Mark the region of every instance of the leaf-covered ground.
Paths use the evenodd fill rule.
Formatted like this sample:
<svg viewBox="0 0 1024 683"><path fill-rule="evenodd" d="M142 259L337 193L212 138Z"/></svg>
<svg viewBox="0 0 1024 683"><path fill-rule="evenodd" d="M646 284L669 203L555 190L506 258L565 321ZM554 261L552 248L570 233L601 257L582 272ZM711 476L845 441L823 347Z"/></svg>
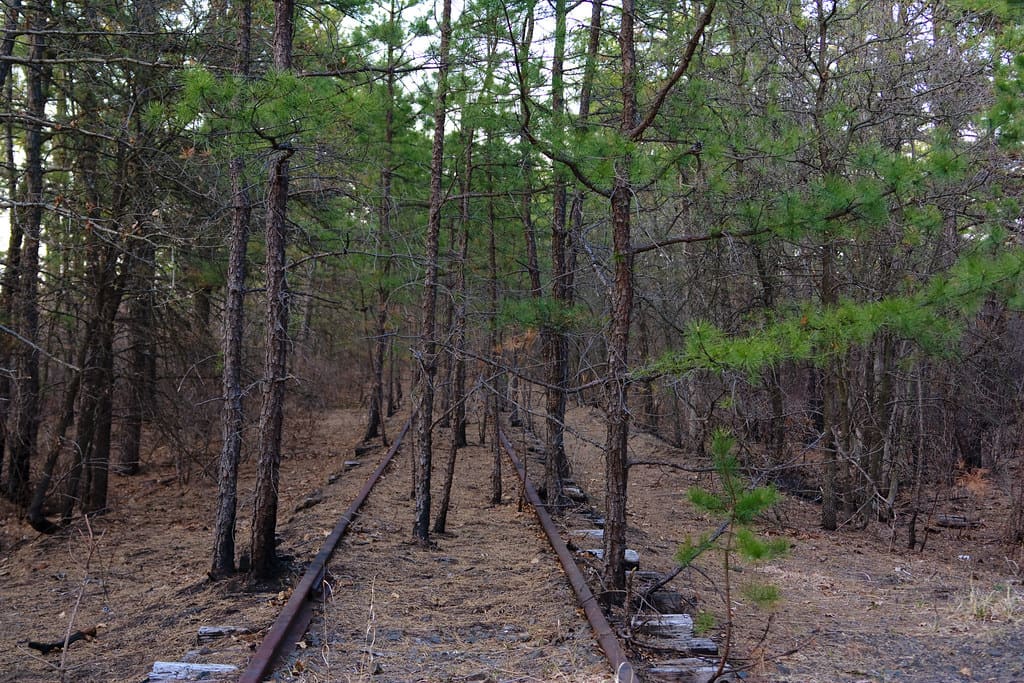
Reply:
<svg viewBox="0 0 1024 683"><path fill-rule="evenodd" d="M154 660L194 659L243 665L287 597L289 588L383 453L379 448L351 470L344 467L361 432L362 410L313 412L291 420L282 477L280 536L294 570L281 584L254 591L238 582L206 582L215 486L194 467L188 483L181 481L171 453L156 448L141 476L114 481L113 512L92 521L91 532L82 524L52 537L38 536L5 505L0 513L0 681L58 681L61 653L41 656L24 642L61 640L71 621L75 630L102 624L97 640L72 644L63 665L68 681L142 681ZM1024 608L1018 550L1001 543L1014 471L959 477L956 485L933 493L925 550L906 551L906 522L822 533L815 503L789 497L760 523L761 532L791 539L790 556L762 566L740 564L731 575L737 586L753 578L779 585L783 598L772 613L756 609L735 593L736 660L751 681L1024 681ZM517 509L518 485L506 467L504 504L496 509L486 503L490 462L487 450L472 447L462 452L449 530L430 551L411 545L408 459L401 456L331 565L331 592L304 643L305 648L278 673L283 681L602 681L611 679L532 516ZM686 501L685 490L693 484L714 485L709 475L642 465L631 472L630 545L640 552L642 569L669 571L678 542L716 528L718 520L700 517ZM602 442L605 428L599 412L580 408L569 416L576 434L566 441L577 479L598 504L603 486ZM708 556L670 584L713 621L709 635L722 638L721 572ZM631 440L631 457L699 468L709 464L642 433ZM195 632L202 625L243 626L254 632L198 646ZM940 512L978 517L984 525L968 530L941 529L932 523ZM244 546L253 483L247 469L241 485L240 544ZM439 482L446 453L439 447L435 462ZM637 651L641 663L652 654Z"/></svg>
<svg viewBox="0 0 1024 683"><path fill-rule="evenodd" d="M790 539L789 556L760 566L741 563L730 572L737 587L748 581L772 583L781 588L781 600L772 611L759 610L734 591L737 664L749 666L750 680L794 683L815 681L880 682L1024 681L1024 591L1021 550L1004 544L1010 490L1017 475L1013 469L1000 473L963 473L953 486L929 492L930 515L918 521L919 541L928 529L924 551L906 550L908 517L899 515L894 526L873 524L865 528L823 532L818 525L820 506L795 497L788 497L758 525L762 532ZM631 544L640 551L642 569L668 570L674 566L672 556L681 540L717 529L719 520L700 517L685 497L690 485L714 486L712 475L646 466L631 469L630 487ZM598 445L605 436L599 412L577 409L569 420L579 428L579 436L568 439L569 453L576 464L581 482L590 490L599 492L604 470ZM671 585L693 601L696 611L708 611L720 626L724 621L720 562L705 556L696 564L703 572L685 571ZM660 440L641 434L631 439L631 459L665 461L699 470L711 464L669 447ZM933 523L940 513L961 514L980 520L983 526L969 530L942 529ZM723 629L715 627L711 634L720 636Z"/></svg>

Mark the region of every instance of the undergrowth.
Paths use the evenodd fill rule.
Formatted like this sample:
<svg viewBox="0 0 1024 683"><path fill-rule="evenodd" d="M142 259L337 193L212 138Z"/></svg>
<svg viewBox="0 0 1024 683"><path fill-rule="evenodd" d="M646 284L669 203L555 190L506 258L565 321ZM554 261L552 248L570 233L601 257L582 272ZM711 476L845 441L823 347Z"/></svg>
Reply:
<svg viewBox="0 0 1024 683"><path fill-rule="evenodd" d="M721 429L714 432L711 443L711 454L718 486L716 490L694 486L689 489L688 498L692 505L709 515L723 519L717 530L703 534L698 540L688 538L678 549L675 558L683 567L690 566L698 557L710 552L719 555L721 571L721 593L725 610L725 636L720 663L715 678L722 676L729 657L733 639L734 589L732 573L738 558L753 562L761 562L782 556L788 551L789 541L784 538L770 538L757 533L750 527L755 518L775 504L780 496L772 486L750 488L740 469L739 463L733 452L736 440L726 431ZM748 579L739 587L742 595L759 607L769 608L780 599L779 589L775 585ZM706 631L713 627L713 618L706 612L699 615L694 628Z"/></svg>

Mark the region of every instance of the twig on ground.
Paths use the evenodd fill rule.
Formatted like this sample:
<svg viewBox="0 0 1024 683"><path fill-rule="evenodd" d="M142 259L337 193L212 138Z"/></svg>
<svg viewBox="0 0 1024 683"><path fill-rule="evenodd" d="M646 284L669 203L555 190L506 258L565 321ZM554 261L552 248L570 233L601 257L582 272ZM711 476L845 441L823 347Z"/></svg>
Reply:
<svg viewBox="0 0 1024 683"><path fill-rule="evenodd" d="M82 630L73 635L73 629L87 586L90 581L90 569L92 560L99 542L91 527L88 515L84 516L86 530L84 534L79 528L79 534L85 536L87 552L83 570L83 575L68 622L62 647L62 652L58 669L62 683L66 680L67 668L68 647L73 640L86 639L91 639L84 635L80 638L72 639L74 635L83 634ZM91 635L95 637L95 626Z"/></svg>

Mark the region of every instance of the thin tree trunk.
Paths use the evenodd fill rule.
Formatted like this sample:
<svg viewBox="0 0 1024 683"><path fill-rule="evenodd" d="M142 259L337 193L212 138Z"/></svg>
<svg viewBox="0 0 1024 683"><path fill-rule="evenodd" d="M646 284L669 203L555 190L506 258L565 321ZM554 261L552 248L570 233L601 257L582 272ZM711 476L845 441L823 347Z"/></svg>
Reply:
<svg viewBox="0 0 1024 683"><path fill-rule="evenodd" d="M632 183L631 178L632 155L625 153L615 161L615 177L610 198L614 271L611 318L608 340L608 364L606 382L606 408L607 430L605 453L605 505L604 562L603 581L612 602L621 602L625 585L626 511L628 472L628 452L629 418L628 397L629 383L627 362L633 301L631 222ZM635 5L633 0L623 0L620 32L622 111L619 130L630 132L638 122L634 36Z"/></svg>
<svg viewBox="0 0 1024 683"><path fill-rule="evenodd" d="M486 410L490 411L490 420L492 428L491 443L492 454L490 504L500 505L502 497L502 462L500 436L500 408L501 404L500 377L496 369L500 367L500 356L498 348L497 314L498 308L498 282L496 232L497 219L493 199L488 199L488 289L490 309L488 348L495 377L493 389L485 400ZM488 190L494 190L494 182L490 163L486 163ZM489 134L487 149L491 148L491 138Z"/></svg>
<svg viewBox="0 0 1024 683"><path fill-rule="evenodd" d="M17 298L18 275L20 267L20 255L23 236L20 217L16 211L10 211L9 216L9 239L3 275L0 281L0 313L5 321L13 321L15 314L15 302ZM10 410L12 379L9 373L0 373L0 475L2 475L7 443L8 427L7 423ZM8 120L5 124L5 137L8 197L18 197L18 181L19 175L15 155L16 145L13 120ZM11 335L0 335L0 367L10 367L16 347L16 341ZM13 87L11 81L7 79L3 88L5 101L10 109L13 105ZM10 64L0 66L9 70ZM5 41L4 49L8 49ZM13 46L13 37L10 42Z"/></svg>
<svg viewBox="0 0 1024 683"><path fill-rule="evenodd" d="M98 355L99 362L98 371L93 376L97 383L92 394L96 399L91 450L87 452L87 462L86 474L89 484L83 500L83 512L88 514L106 512L110 464L113 394L113 352L114 320L121 297L122 290L114 284L109 292L111 307L105 310L106 316L101 319Z"/></svg>
<svg viewBox="0 0 1024 683"><path fill-rule="evenodd" d="M384 444L388 444L385 432L383 412L384 402L384 366L388 342L387 327L388 314L387 309L387 294L383 288L379 287L373 339L371 363L372 371L372 381L367 418L367 426L362 437L362 441L366 442L379 436Z"/></svg>
<svg viewBox="0 0 1024 683"><path fill-rule="evenodd" d="M452 338L453 349L452 360L452 385L451 389L452 407L452 441L456 449L465 447L467 443L466 422L466 361L465 357L467 312L467 264L469 243L470 203L469 197L472 186L473 162L473 139L476 132L471 128L464 133L465 147L465 154L460 213L461 230L458 239L458 251L454 286L452 294L453 305Z"/></svg>
<svg viewBox="0 0 1024 683"><path fill-rule="evenodd" d="M76 451L81 460L84 483L81 489L81 510L87 514L105 511L107 504L107 487L109 474L114 380L114 344L115 321L125 290L125 273L121 266L118 248L92 232L87 249L93 281L89 314L90 331L87 335L81 394L82 407L79 413L76 431ZM85 167L96 171L90 160ZM93 206L99 206L98 199Z"/></svg>
<svg viewBox="0 0 1024 683"><path fill-rule="evenodd" d="M287 379L289 300L287 281L287 208L292 148L277 144L270 164L265 230L266 260L266 349L259 431L259 455L255 496L255 507L251 530L251 578L260 580L272 577L276 570L276 531L280 461L284 414L285 383ZM294 24L294 0L274 0L273 56L275 68L282 71L290 69Z"/></svg>
<svg viewBox="0 0 1024 683"><path fill-rule="evenodd" d="M461 187L462 200L460 216L461 228L458 239L458 260L455 270L455 280L452 293L453 309L452 329L451 380L452 422L449 454L441 499L434 527L434 532L441 533L445 532L454 478L456 460L459 449L466 446L465 382L466 368L464 356L466 341L467 294L466 289L466 262L468 254L469 232L469 193L471 188L473 140L474 131L470 128L463 130L465 148L465 161Z"/></svg>
<svg viewBox="0 0 1024 683"><path fill-rule="evenodd" d="M631 240L632 154L627 151L615 160L615 175L610 194L614 276L610 330L608 334L608 363L605 390L606 399L607 431L605 464L606 476L605 500L606 506L603 580L609 600L618 602L624 597L625 575L626 510L628 475L628 444L630 413L628 403L629 386L628 359L629 337L633 306L633 253ZM623 0L619 38L622 105L619 131L626 140L636 144L654 120L671 89L688 69L702 34L710 21L715 2L709 2L676 68L660 87L644 117L640 120L637 99L637 72L634 29L636 9L634 0Z"/></svg>
<svg viewBox="0 0 1024 683"><path fill-rule="evenodd" d="M784 459L785 443L785 431L784 398L781 382L781 376L778 367L771 367L763 373L762 378L769 396L770 416L769 421L768 440L774 462L782 463ZM761 301L766 312L774 311L776 306L776 288L772 275L769 271L762 248L757 244L753 244L751 248L762 290Z"/></svg>
<svg viewBox="0 0 1024 683"><path fill-rule="evenodd" d="M52 433L50 445L40 476L36 484L27 515L28 522L33 528L41 533L52 533L58 530L58 526L47 519L43 513L43 507L53 479L54 470L64 445L64 438L75 417L75 405L77 400L82 377L82 371L75 371L65 392L63 405L59 420ZM85 355L81 353L80 364L84 363Z"/></svg>
<svg viewBox="0 0 1024 683"><path fill-rule="evenodd" d="M564 447L564 429L566 409L566 386L568 382L567 331L562 324L552 325L543 326L541 331L544 359L547 370L547 385L545 389L545 492L547 504L554 513L560 511L565 502L563 480L570 473ZM570 304L566 283L567 275L566 247L567 243L567 183L565 169L559 165L555 169L554 185L552 194L551 259L551 294L557 304L567 309ZM552 112L556 122L560 127L565 116L564 85L563 73L566 38L566 0L555 0L555 39L552 72Z"/></svg>
<svg viewBox="0 0 1024 683"><path fill-rule="evenodd" d="M838 453L841 447L839 432L839 405L842 400L839 396L840 377L837 361L832 360L824 371L822 392L823 396L823 409L824 435L823 441L824 455L824 469L822 485L822 503L821 524L824 530L835 530L838 524ZM832 245L828 244L823 247L823 263L822 304L831 305L834 291L832 268Z"/></svg>
<svg viewBox="0 0 1024 683"><path fill-rule="evenodd" d="M290 150L278 150L272 163L268 181L269 193L267 204L266 235L267 263L266 349L262 398L259 428L259 451L254 513L251 537L251 573L255 579L268 579L275 573L276 555L276 526L281 442L283 431L285 384L287 375L289 301L286 277L286 219ZM290 4L290 0L276 5Z"/></svg>
<svg viewBox="0 0 1024 683"><path fill-rule="evenodd" d="M613 601L620 602L623 596L617 593L625 588L626 511L628 472L628 452L629 418L628 397L629 383L627 363L633 292L630 219L631 193L629 178L629 159L627 155L619 160L611 203L615 273L612 300L612 316L608 345L609 350L606 392L606 408L607 430L605 450L605 551L604 583ZM631 19L623 21L624 25L631 24ZM625 0L625 4L631 5L631 0Z"/></svg>
<svg viewBox="0 0 1024 683"><path fill-rule="evenodd" d="M451 32L451 0L443 0L439 65L434 106L434 133L431 158L430 201L425 249L426 269L422 299L423 315L421 329L419 354L420 372L420 397L417 413L418 454L416 459L415 512L413 538L424 546L429 542L431 503L432 436L433 408L437 370L436 308L437 304L439 241L441 225L443 159Z"/></svg>
<svg viewBox="0 0 1024 683"><path fill-rule="evenodd" d="M385 364L390 341L387 329L389 313L388 309L390 293L384 283L391 271L391 256L385 255L381 277L377 290L377 311L373 368L374 375L366 429L363 440L367 441L379 435L383 443L387 444L385 429ZM392 188L394 171L392 164L394 137L395 90L395 44L389 39L387 47L387 57L388 71L386 79L387 99L385 104L383 161L380 176L381 199L378 208L378 244L381 251L388 252L391 236L391 221L393 206ZM387 416L394 414L393 393L389 380L387 392ZM397 25L397 4L392 0L390 7L389 19L392 29Z"/></svg>
<svg viewBox="0 0 1024 683"><path fill-rule="evenodd" d="M588 35L586 58L584 65L583 79L580 85L579 106L579 115L573 126L580 132L588 129L593 87L596 76L599 56L598 52L602 33L602 0L593 0ZM577 258L583 227L583 211L586 191L582 184L576 182L570 209L570 227L566 236L568 240L566 257L565 284L567 301L572 302L574 298L574 287Z"/></svg>
<svg viewBox="0 0 1024 683"><path fill-rule="evenodd" d="M452 388L454 356L447 341L443 346L438 364L438 377L436 384L440 393L440 413L437 420L437 426L448 430L451 425ZM450 296L444 296L443 301L443 317L439 337L450 341L453 327L454 303ZM453 223L449 232L449 243L454 244L455 240L455 231ZM449 279L444 286L444 291L450 292L453 286ZM448 260L452 260L452 256L449 252Z"/></svg>
<svg viewBox="0 0 1024 683"><path fill-rule="evenodd" d="M43 136L41 123L45 118L47 75L41 63L45 55L45 29L49 4L44 4L32 13L31 22L36 32L31 36L30 59L36 66L27 70L27 110L29 121L26 125L24 146L25 160L25 190L26 206L21 215L22 243L18 258L15 308L18 331L26 342L16 351L13 428L8 444L9 456L6 495L16 503L25 507L29 502L31 456L35 450L40 416L38 332L39 328L38 283L40 236L44 205Z"/></svg>
<svg viewBox="0 0 1024 683"><path fill-rule="evenodd" d="M232 220L227 281L227 292L223 339L224 364L222 378L224 402L221 416L222 438L218 480L218 499L211 575L218 578L235 572L235 532L237 509L237 477L243 441L244 413L241 380L243 361L245 313L244 306L247 265L247 248L251 214L251 206L244 179L244 161L239 156L230 162L233 197ZM248 14L248 1L242 13Z"/></svg>
<svg viewBox="0 0 1024 683"><path fill-rule="evenodd" d="M123 283L117 274L117 257L113 248L94 239L89 247L89 263L93 274L92 299L84 344L84 358L80 394L80 409L77 416L74 449L74 461L70 472L62 509L62 521L66 524L71 520L76 502L80 502L82 512L87 514L105 511L106 505L112 412L114 320L123 294Z"/></svg>
<svg viewBox="0 0 1024 683"><path fill-rule="evenodd" d="M225 316L222 335L223 363L222 381L223 403L221 414L222 443L218 471L218 495L210 576L217 579L235 572L235 544L237 505L237 480L243 442L244 414L242 380L245 316L244 306L247 271L247 254L251 217L251 203L245 182L245 161L240 155L230 161L229 168L232 190L232 216L226 289ZM247 75L249 67L251 24L251 0L244 0L237 6L238 58L235 69L239 75Z"/></svg>
<svg viewBox="0 0 1024 683"><path fill-rule="evenodd" d="M0 45L0 56L6 59L0 60L0 90L8 85L13 63L7 60L13 53L17 38L19 34L18 29L21 6L21 0L9 0L4 3L6 7L3 39Z"/></svg>
<svg viewBox="0 0 1024 683"><path fill-rule="evenodd" d="M120 453L116 470L121 475L137 474L141 466L142 424L151 417L156 373L153 326L154 310L154 284L156 247L151 223L152 199L148 185L147 150L152 148L150 130L140 117L134 115L131 122L134 130L133 152L125 158L126 176L138 181L123 185L121 191L126 203L132 203L130 230L125 230L125 234L139 232L132 245L130 257L132 297L129 302L128 336L129 340L126 408L121 432ZM153 87L154 71L149 68L140 68L135 72L133 85L138 93L133 111L144 112L157 95ZM159 33L156 0L136 0L134 6L137 30L152 35Z"/></svg>
<svg viewBox="0 0 1024 683"><path fill-rule="evenodd" d="M137 291L129 306L128 330L130 342L129 352L131 373L128 378L128 391L126 413L121 436L121 451L117 468L118 474L131 475L138 473L141 465L141 448L143 424L152 413L156 367L153 340L153 295L152 284L154 272L153 263L155 249L149 240L144 240L134 255L135 264L133 278Z"/></svg>

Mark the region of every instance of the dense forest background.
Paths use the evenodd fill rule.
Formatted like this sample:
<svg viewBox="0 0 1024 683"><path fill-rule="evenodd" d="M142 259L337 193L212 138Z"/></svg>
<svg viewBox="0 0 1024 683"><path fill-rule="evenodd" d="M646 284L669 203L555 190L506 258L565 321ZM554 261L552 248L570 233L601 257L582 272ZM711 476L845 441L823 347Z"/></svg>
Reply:
<svg viewBox="0 0 1024 683"><path fill-rule="evenodd" d="M601 406L606 413L606 585L622 587L629 430L647 430L694 452L704 452L714 429L727 426L738 438L744 467L756 479L820 501L824 529L891 520L897 504L910 512L904 540L911 548L930 487L970 468L1002 473L1020 449L1024 353L1021 230L1024 33L1014 2L991 1L662 1L470 0L460 7L405 0L314 3L5 0L0 70L4 148L2 199L10 229L0 287L0 412L3 492L41 532L105 509L117 476L137 473L155 443L171 444L182 478L209 477L221 482L211 573L234 572L238 461L257 459L260 479L247 554L255 574L273 572L277 482L284 404L304 411L358 397L367 407L366 439L386 438L381 416L412 405L417 411L417 539L429 539L433 431L450 429L455 447L465 442L468 412L486 433L503 414L545 436L547 501L557 508L568 471L562 440L567 401ZM1018 482L1007 544L1024 541L1024 482Z"/></svg>

